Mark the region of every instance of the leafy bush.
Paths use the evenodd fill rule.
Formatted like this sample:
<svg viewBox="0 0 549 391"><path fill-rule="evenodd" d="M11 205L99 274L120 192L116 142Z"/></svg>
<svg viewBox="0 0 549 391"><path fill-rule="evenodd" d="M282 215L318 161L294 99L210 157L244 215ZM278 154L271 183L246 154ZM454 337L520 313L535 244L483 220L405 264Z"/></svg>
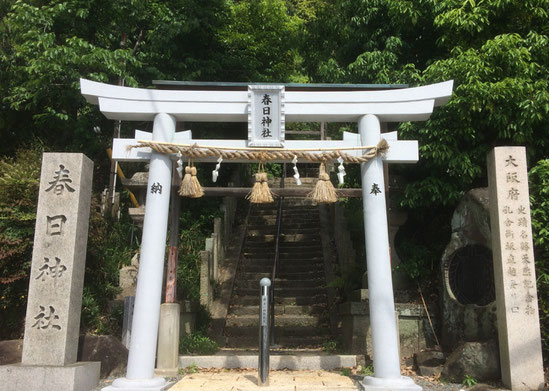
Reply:
<svg viewBox="0 0 549 391"><path fill-rule="evenodd" d="M0 339L17 338L22 336L27 297L36 211L36 205L38 192L41 160L41 152L37 150L19 150L14 158L5 158L0 161L0 323Z"/></svg>
<svg viewBox="0 0 549 391"><path fill-rule="evenodd" d="M473 376L466 374L462 382L462 385L468 388L471 387L472 387L477 384L478 384L478 382Z"/></svg>
<svg viewBox="0 0 549 391"><path fill-rule="evenodd" d="M92 205L90 213L90 222L87 249L86 269L83 295L81 329L86 332L97 334L115 333L121 325L122 311L111 308L111 302L119 291L118 283L119 271L122 266L130 263L132 257L138 251L137 242L131 240L132 230L132 223L127 215L122 214L120 221L114 221L101 215L99 202L97 197L92 197ZM125 204L129 202L128 193L122 193L121 198L121 209L125 210Z"/></svg>
<svg viewBox="0 0 549 391"><path fill-rule="evenodd" d="M322 350L327 353L332 354L341 349L340 342L337 340L326 340L322 345Z"/></svg>
<svg viewBox="0 0 549 391"><path fill-rule="evenodd" d="M216 353L220 349L217 343L204 335L202 331L197 331L188 335L184 335L180 338L180 342L179 349L181 354L212 354Z"/></svg>
<svg viewBox="0 0 549 391"><path fill-rule="evenodd" d="M205 246L205 240L213 231L213 222L215 217L221 216L221 212L219 208L219 200L215 199L186 199L182 204L182 208L180 219L179 259L177 271L177 276L178 298L198 301L200 297L200 251L204 250Z"/></svg>
<svg viewBox="0 0 549 391"><path fill-rule="evenodd" d="M543 345L546 357L549 355L549 158L538 162L529 172L530 197L533 233L535 249L536 268L538 277L537 282L539 305L539 311Z"/></svg>

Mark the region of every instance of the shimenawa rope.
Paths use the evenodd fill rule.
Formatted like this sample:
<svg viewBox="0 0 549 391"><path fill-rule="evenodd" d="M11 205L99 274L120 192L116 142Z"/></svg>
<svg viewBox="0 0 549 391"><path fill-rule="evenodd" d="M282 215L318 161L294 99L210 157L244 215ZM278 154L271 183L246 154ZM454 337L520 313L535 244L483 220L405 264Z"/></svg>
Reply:
<svg viewBox="0 0 549 391"><path fill-rule="evenodd" d="M322 148L314 149L281 149L267 148L263 149L251 148L237 148L178 144L138 140L138 145L129 145L127 149L149 147L156 152L166 154L178 154L186 156L189 160L208 157L220 157L226 160L246 160L259 161L258 171L255 175L256 182L247 197L252 203L268 203L273 202L273 194L268 186L267 175L264 171L263 162L277 160L293 160L297 158L313 162L320 162L319 173L319 179L308 197L319 203L332 203L337 201L337 193L325 168L325 161L339 158L348 163L363 163L368 161L380 154L386 153L390 145L384 138L375 146L368 146L341 148L336 148L328 150ZM197 170L190 162L185 169L185 173L179 193L182 196L194 198L202 197L204 192L196 176ZM362 156L356 157L343 152L345 150L367 150ZM315 151L320 153L311 153Z"/></svg>

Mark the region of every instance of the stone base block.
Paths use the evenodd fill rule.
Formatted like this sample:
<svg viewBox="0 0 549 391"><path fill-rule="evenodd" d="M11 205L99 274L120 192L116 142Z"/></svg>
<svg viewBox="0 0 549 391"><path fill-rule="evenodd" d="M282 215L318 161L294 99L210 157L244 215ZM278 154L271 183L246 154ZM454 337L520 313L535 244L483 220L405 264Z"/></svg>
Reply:
<svg viewBox="0 0 549 391"><path fill-rule="evenodd" d="M100 362L77 362L77 363L65 366L33 366L18 364L0 366L0 391L13 391L17 390L34 391L91 391L96 387L99 381L100 371Z"/></svg>
<svg viewBox="0 0 549 391"><path fill-rule="evenodd" d="M414 383L414 382L411 378L404 376L399 377L401 378L392 378L388 379L384 378L378 378L370 376L366 376L360 383L365 391L423 391L422 387Z"/></svg>
<svg viewBox="0 0 549 391"><path fill-rule="evenodd" d="M155 376L166 377L176 377L178 374L179 368L175 367L176 368L161 368L163 369L156 368L154 372Z"/></svg>
<svg viewBox="0 0 549 391"><path fill-rule="evenodd" d="M177 303L163 303L160 309L160 313L157 350L157 362L156 366L159 370L178 368L179 339L180 325L180 305Z"/></svg>
<svg viewBox="0 0 549 391"><path fill-rule="evenodd" d="M364 360L363 356L351 355L289 355L271 354L269 360L270 370L281 370L285 369L294 370L331 370L344 367L353 367L357 366L359 361ZM222 354L224 355L200 356L179 356L179 368L185 368L194 365L200 368L258 368L258 354Z"/></svg>
<svg viewBox="0 0 549 391"><path fill-rule="evenodd" d="M111 386L105 387L100 391L163 391L173 384L171 383L167 383L165 379L161 377L156 377L151 379L135 379L119 378L114 381Z"/></svg>

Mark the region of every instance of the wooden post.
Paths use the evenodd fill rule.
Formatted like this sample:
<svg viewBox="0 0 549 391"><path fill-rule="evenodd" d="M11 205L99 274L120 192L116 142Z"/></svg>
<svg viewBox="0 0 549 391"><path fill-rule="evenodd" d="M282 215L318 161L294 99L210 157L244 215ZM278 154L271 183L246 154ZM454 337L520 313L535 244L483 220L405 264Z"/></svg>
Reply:
<svg viewBox="0 0 549 391"><path fill-rule="evenodd" d="M176 289L178 253L179 224L180 204L181 200L178 194L177 187L172 187L170 218L170 232L168 252L166 287L165 302L168 303L176 303ZM173 169L173 183L177 183L178 175L177 170Z"/></svg>

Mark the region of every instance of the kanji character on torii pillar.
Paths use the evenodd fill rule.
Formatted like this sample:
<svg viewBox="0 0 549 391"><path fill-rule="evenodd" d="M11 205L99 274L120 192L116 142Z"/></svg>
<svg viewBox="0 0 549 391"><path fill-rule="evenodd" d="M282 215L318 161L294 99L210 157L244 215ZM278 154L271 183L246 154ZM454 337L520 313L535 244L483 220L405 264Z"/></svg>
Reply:
<svg viewBox="0 0 549 391"><path fill-rule="evenodd" d="M378 155L366 163L361 164L370 313L374 367L374 376L366 376L362 383L366 390L422 390L409 378L401 375L390 261L383 161L391 163L413 163L418 161L418 142L397 140L395 132L381 135L381 122L420 121L427 120L435 107L445 104L450 98L454 82L450 81L419 87L369 91L357 90L335 91L326 86L307 85L307 90L284 90L284 86L262 85L249 86L248 91L222 90L157 90L130 88L104 84L81 79L81 91L89 103L97 105L108 119L132 121L154 121L152 134L136 131L136 139L114 139L113 159L121 161L150 161L150 166L137 289L127 372L126 377L115 380L106 390L163 390L166 383L163 378L154 377L155 358L162 285L170 192L157 189L171 189L172 161L175 157L153 151L149 148L126 148L141 139L172 143L182 143L242 149L251 146L279 146L283 149L296 150L301 148L325 150L349 148L348 154L362 156L362 150L356 147L377 145L381 138L387 139L390 148L384 156ZM176 121L249 122L254 92L267 90L280 90L278 105L268 106L281 108L278 114L283 128L278 129L269 123L269 139L258 141L263 128L256 134L249 130L249 140L193 140L190 131L175 133ZM345 133L343 140L325 141L314 140L284 141L284 120L290 122L358 122L359 134ZM215 161L217 157L209 156L195 161Z"/></svg>

